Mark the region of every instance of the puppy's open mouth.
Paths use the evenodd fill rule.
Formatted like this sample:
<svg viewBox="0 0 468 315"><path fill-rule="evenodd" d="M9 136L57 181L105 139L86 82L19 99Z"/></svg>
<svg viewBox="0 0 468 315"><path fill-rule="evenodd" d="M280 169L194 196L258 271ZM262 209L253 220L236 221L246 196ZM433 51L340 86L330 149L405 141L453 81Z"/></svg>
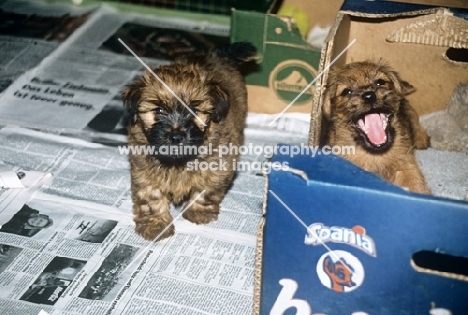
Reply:
<svg viewBox="0 0 468 315"><path fill-rule="evenodd" d="M389 142L389 132L390 120L391 118L389 113L380 111L373 111L363 114L359 115L354 121L354 123L361 136L365 139L366 144L374 148L384 148Z"/></svg>

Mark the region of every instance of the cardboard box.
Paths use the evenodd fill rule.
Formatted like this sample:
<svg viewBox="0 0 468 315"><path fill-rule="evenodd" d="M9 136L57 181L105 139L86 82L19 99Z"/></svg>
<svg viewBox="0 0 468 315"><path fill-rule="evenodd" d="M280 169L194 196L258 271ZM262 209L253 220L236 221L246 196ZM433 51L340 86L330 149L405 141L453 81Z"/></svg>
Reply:
<svg viewBox="0 0 468 315"><path fill-rule="evenodd" d="M276 166L268 176L265 201L266 211L260 232L254 314L267 315L291 314L302 315L318 314L329 315L373 315L417 314L446 315L468 314L468 244L465 240L468 229L468 203L411 193L384 181L372 174L364 171L342 158L330 155L317 155L313 157L302 155L293 157L278 155L272 159ZM290 169L278 170L280 165Z"/></svg>
<svg viewBox="0 0 468 315"><path fill-rule="evenodd" d="M416 91L408 96L409 102L421 115L445 109L457 84L468 82L468 20L468 12L462 10L383 1L346 0L343 5L330 32L323 50L319 72L329 67L333 59L343 51L345 47L356 38L356 42L332 65L338 67L350 62L383 58L407 81L415 87ZM317 89L311 116L310 144L319 144L321 119L321 106L328 75L327 70L317 81Z"/></svg>
<svg viewBox="0 0 468 315"><path fill-rule="evenodd" d="M287 17L280 17L274 13L277 8L273 7L267 14L238 10L233 10L231 22L231 41L250 41L257 47L261 56L261 62L255 70L248 73L246 77L249 99L249 111L264 113L280 113L317 77L321 53L319 49L314 48L304 40L292 19ZM307 13L310 27L317 25L323 27L332 25L337 12L343 1L339 0L286 0L281 5L294 5L300 7ZM312 101L314 93L314 85L305 91L294 103L287 112L297 112L310 113L312 106Z"/></svg>

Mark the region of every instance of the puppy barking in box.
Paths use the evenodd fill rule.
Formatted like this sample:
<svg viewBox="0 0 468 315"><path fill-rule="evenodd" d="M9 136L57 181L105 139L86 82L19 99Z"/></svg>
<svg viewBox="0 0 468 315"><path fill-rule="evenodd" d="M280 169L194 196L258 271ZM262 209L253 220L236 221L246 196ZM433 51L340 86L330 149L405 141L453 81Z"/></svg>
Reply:
<svg viewBox="0 0 468 315"><path fill-rule="evenodd" d="M183 214L184 218L197 224L205 224L217 219L221 202L234 177L233 163L239 157L235 154L219 155L217 148L221 146L240 146L243 142L243 132L247 110L247 93L244 79L239 70L240 65L254 58L257 50L249 43L236 43L218 48L202 56L195 56L153 69L154 74L148 71L128 85L122 95L130 120L128 127L128 145L136 147L151 149L142 154L130 153L131 171L131 186L134 218L137 233L148 240L163 239L174 234L173 219L169 211L170 203L190 205ZM211 166L207 169L187 167L196 161Z"/></svg>
<svg viewBox="0 0 468 315"><path fill-rule="evenodd" d="M415 192L431 194L428 188L414 156L413 149L425 149L429 147L430 141L428 135L420 125L418 115L404 97L414 91L413 87L401 79L397 73L381 60L376 63L368 61L351 63L340 69L331 70L323 103L322 112L329 125L329 129L327 141L330 146L344 146L355 145L354 154L346 154L342 156L366 170L375 173L386 180Z"/></svg>

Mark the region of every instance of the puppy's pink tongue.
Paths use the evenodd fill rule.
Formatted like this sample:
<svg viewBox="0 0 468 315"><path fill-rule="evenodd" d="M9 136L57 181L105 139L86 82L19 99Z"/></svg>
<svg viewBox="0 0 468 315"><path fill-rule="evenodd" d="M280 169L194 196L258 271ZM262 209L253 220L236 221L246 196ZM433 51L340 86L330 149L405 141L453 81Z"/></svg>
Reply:
<svg viewBox="0 0 468 315"><path fill-rule="evenodd" d="M376 113L372 114L369 114L365 116L365 126L367 130L366 134L369 140L375 145L380 145L386 142L387 139L380 115Z"/></svg>

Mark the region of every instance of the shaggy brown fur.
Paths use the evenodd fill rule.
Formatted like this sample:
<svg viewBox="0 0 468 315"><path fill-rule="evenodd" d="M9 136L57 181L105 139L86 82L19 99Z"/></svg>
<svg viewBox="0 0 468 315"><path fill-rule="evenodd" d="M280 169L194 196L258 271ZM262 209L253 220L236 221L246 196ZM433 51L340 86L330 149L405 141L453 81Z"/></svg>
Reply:
<svg viewBox="0 0 468 315"><path fill-rule="evenodd" d="M179 100L150 72L146 71L124 90L123 98L130 115L130 123L128 127L128 142L130 146L151 146L158 150L164 147L209 147L210 143L214 151L190 153L174 151L169 154L130 154L133 208L136 232L148 240L154 240L164 231L157 240L174 235L174 225L169 226L173 219L169 211L170 203L180 204L186 201L191 206L183 214L184 218L197 224L205 224L217 219L221 202L234 177L233 161L238 155L227 155L220 158L216 149L220 145L229 145L240 146L243 142L243 132L247 110L247 93L244 79L237 67L255 54L255 48L247 43L238 43L215 50L205 56L198 56L169 65L153 69L154 73L178 96ZM212 170L189 169L187 163L196 161L209 163L214 162ZM181 99L192 111L191 113L180 101Z"/></svg>
<svg viewBox="0 0 468 315"><path fill-rule="evenodd" d="M413 152L414 148L423 150L429 146L429 137L419 124L418 115L404 97L415 90L411 85L400 79L397 73L382 61L375 63L366 61L349 64L342 68L331 71L323 105L323 113L329 124L328 144L332 146L355 145L355 154L344 155L345 158L364 169L380 176L386 180L415 192L430 194L430 190L426 186L424 178L416 162Z"/></svg>

